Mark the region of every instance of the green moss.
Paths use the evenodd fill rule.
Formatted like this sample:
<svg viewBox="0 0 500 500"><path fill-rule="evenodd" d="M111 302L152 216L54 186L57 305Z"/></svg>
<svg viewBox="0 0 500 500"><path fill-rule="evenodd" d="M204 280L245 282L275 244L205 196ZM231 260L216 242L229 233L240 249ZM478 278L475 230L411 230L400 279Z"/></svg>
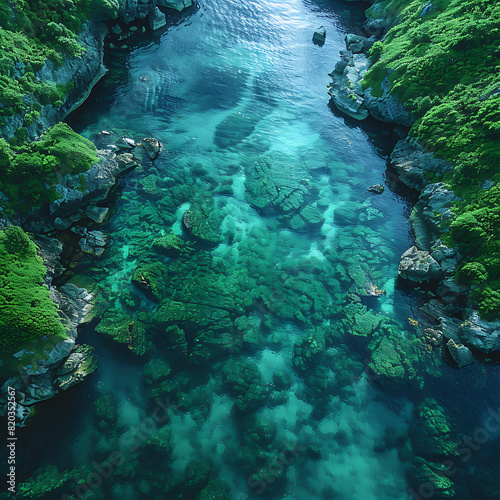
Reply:
<svg viewBox="0 0 500 500"><path fill-rule="evenodd" d="M373 17L388 17L390 24L396 24L387 34L383 42L374 45L370 54L373 64L362 81L364 88L371 87L374 96L382 95L382 84L388 83L392 94L398 97L416 120L409 133L438 157L455 162L455 170L444 179L463 201L452 208L457 217L451 225L450 243L459 245L461 253L466 257L463 270L459 270L459 279L466 279L475 287L471 295L484 319L494 319L500 314L500 262L497 242L500 197L497 183L499 179L500 150L498 143L500 136L500 68L498 61L500 42L500 4L492 0L456 0L427 2L422 0L386 0L373 3L367 14ZM478 265L483 266L488 272L477 275ZM465 267L470 263L476 265L473 277L472 268ZM483 189L485 181L494 187ZM437 181L432 177L428 177L428 181Z"/></svg>
<svg viewBox="0 0 500 500"><path fill-rule="evenodd" d="M37 254L35 245L21 228L14 226L10 226L5 230L0 232L0 349L13 352L21 348L25 343L44 338L66 338L65 332L57 313L56 307L50 298L48 290L43 284L43 280L46 274L46 269L41 259Z"/></svg>
<svg viewBox="0 0 500 500"><path fill-rule="evenodd" d="M59 123L45 132L39 141L23 145L26 129L19 129L13 147L4 140L0 140L0 190L6 194L9 200L4 206L24 212L45 202L51 202L58 197L53 188L58 178L58 174L70 173L75 174L85 172L97 161L96 148L91 142L77 134L67 125L63 123Z"/></svg>

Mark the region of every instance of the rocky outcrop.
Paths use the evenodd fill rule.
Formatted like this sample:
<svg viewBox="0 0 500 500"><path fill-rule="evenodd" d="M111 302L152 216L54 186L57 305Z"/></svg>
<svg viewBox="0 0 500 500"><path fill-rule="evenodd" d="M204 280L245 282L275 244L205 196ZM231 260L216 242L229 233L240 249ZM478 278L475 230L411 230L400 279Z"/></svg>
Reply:
<svg viewBox="0 0 500 500"><path fill-rule="evenodd" d="M454 202L460 199L451 191L447 187L444 183L434 183L426 186L423 190L410 216L410 222L414 231L417 243L420 248L429 250L436 240L440 237L443 232L443 223L446 221L450 222L454 215L451 209Z"/></svg>
<svg viewBox="0 0 500 500"><path fill-rule="evenodd" d="M61 121L87 98L92 88L106 72L102 62L104 53L103 44L104 38L107 33L106 27L98 21L89 21L83 28L77 39L86 49L82 56L65 60L62 65L57 66L49 60L45 64L35 75L42 81L51 82L60 85L72 85L73 87L60 107L55 107L50 104L42 106L39 118L27 129L29 138L35 139L48 128ZM6 119L6 123L0 131L0 136L6 138L13 136L16 130L23 125L23 116L15 115Z"/></svg>
<svg viewBox="0 0 500 500"><path fill-rule="evenodd" d="M390 94L390 86L387 78L381 83L382 95L378 96L373 95L373 90L369 88L365 90L363 95L365 108L366 107L372 116L378 120L388 123L398 124L409 127L413 122L411 115L404 107L400 100L396 97Z"/></svg>
<svg viewBox="0 0 500 500"><path fill-rule="evenodd" d="M119 5L118 17L126 23L129 23L136 19L143 19L149 16L154 17L158 7L163 7L179 11L179 12L192 5L192 0L120 0Z"/></svg>
<svg viewBox="0 0 500 500"><path fill-rule="evenodd" d="M453 170L453 164L447 161L436 158L432 153L428 152L414 139L406 139L398 142L394 148L390 158L391 164L399 175L399 177L407 186L421 191L429 182L426 176L430 173L440 175Z"/></svg>
<svg viewBox="0 0 500 500"><path fill-rule="evenodd" d="M55 187L60 197L49 206L49 214L42 209L34 211L27 219L23 225L29 231L40 233L47 233L54 230L61 230L66 229L88 216L94 220L102 214L102 210L97 209L96 204L105 199L121 174L137 165L135 160L130 153L115 154L111 149L97 151L99 161L83 174L67 175L61 178Z"/></svg>
<svg viewBox="0 0 500 500"><path fill-rule="evenodd" d="M22 351L13 355L23 362L19 367L19 374L8 379L1 389L0 402L4 403L9 385L15 389L18 406L18 416L17 425L22 426L26 425L28 417L33 414L31 407L37 403L54 397L60 389L65 389L81 381L87 375L91 374L97 366L97 361L90 346L74 346L77 335L77 327L84 321L90 310L92 297L87 291L70 284L66 284L58 289L51 288L51 297L57 305L60 316L68 337L55 344L49 340L44 344L35 346L28 352ZM71 370L63 370L66 376L58 381L58 375L64 375L59 371L61 366L71 366ZM73 353L85 353L82 357ZM26 363L27 355L30 361Z"/></svg>
<svg viewBox="0 0 500 500"><path fill-rule="evenodd" d="M404 279L411 281L420 283L432 279L439 279L442 275L442 271L440 266L436 260L426 251L421 251L415 246L413 246L402 255L399 267L399 276Z"/></svg>
<svg viewBox="0 0 500 500"><path fill-rule="evenodd" d="M460 325L458 332L459 337L464 344L476 350L487 353L498 351L500 351L500 321L491 321L482 320L476 311L471 310L468 315L466 320L462 323Z"/></svg>
<svg viewBox="0 0 500 500"><path fill-rule="evenodd" d="M158 156L160 152L162 147L161 143L158 139L154 138L144 138L142 141L142 145L148 156L151 160L155 160Z"/></svg>
<svg viewBox="0 0 500 500"><path fill-rule="evenodd" d="M88 375L89 375L95 371L97 367L97 360L93 348L87 345L78 345L73 348L70 354L58 368L56 372L57 377L55 380L56 387L62 390L66 390L70 387L80 382Z"/></svg>
<svg viewBox="0 0 500 500"><path fill-rule="evenodd" d="M61 121L80 105L88 96L95 85L106 73L106 69L103 64L104 46L104 40L109 30L101 20L95 19L86 23L78 36L78 41L86 50L81 56L65 59L61 65L57 65L48 59L35 76L42 81L72 87L60 107L49 104L41 107L40 116L32 125L27 128L28 137L35 140L48 128ZM180 11L192 5L192 0L119 0L119 17L122 22L129 23L136 19L142 19L149 17L150 25L153 30L158 29L166 24L165 14L158 9L158 7ZM23 126L23 115L18 114L11 117L4 117L6 123L1 127L0 136L7 139L13 136L17 129Z"/></svg>
<svg viewBox="0 0 500 500"><path fill-rule="evenodd" d="M334 70L329 76L333 77L328 92L332 99L333 103L338 110L357 120L363 120L368 117L368 110L364 104L363 93L360 82L368 69L369 65L369 61L365 54L355 53L354 55L350 50L341 51L341 59L337 64Z"/></svg>

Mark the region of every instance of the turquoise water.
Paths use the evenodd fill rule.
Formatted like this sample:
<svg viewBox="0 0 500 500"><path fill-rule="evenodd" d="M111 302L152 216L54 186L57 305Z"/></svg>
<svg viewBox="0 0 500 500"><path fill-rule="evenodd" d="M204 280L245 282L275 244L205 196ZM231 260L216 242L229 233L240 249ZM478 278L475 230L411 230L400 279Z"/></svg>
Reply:
<svg viewBox="0 0 500 500"><path fill-rule="evenodd" d="M124 135L139 141L154 136L164 144L162 154L153 162L147 161L121 179L114 212L104 229L111 241L102 259L82 264L80 271L100 289L98 312L103 321L83 328L79 340L95 346L101 363L96 374L57 401L40 406L41 427L24 431L32 446L23 466L25 476L44 462L87 479L90 464L102 465L117 450L125 459L109 478L102 473L90 489L95 498L228 498L221 494L209 496L200 463L210 469L210 477L235 500L266 498L285 500L328 499L378 500L412 498L408 492L409 436L417 405L430 394L447 407L462 429L474 429L496 401L492 390L496 374L476 367L459 372L442 363L438 354L419 359L411 383L370 378L368 341L357 336L362 319L353 327L350 316L383 323L393 342L410 342L419 334L407 321L418 316L414 299L395 284L400 256L411 244L407 200L392 191L386 179L386 158L366 132L329 110L326 88L346 31L359 28L360 10L348 16L343 2L206 0L176 18L160 37L137 36L126 51L110 58L111 73L70 121L77 132L101 142L100 130L113 131L108 143ZM156 239L172 233L193 240L181 226L186 210L202 213L210 234L181 257L164 257L153 249ZM161 306L130 283L137 267L154 263L164 265ZM133 323L146 325L146 352L141 357L110 339ZM455 498L486 498L472 471L464 469ZM194 316L166 328L158 316L165 303L181 304L177 317L187 310ZM496 477L485 447L475 455L474 467L483 467L485 477ZM96 418L93 401L104 394L113 402L106 418ZM311 34L322 23L327 29L326 44L314 45ZM363 293L368 282L387 293L376 299ZM385 183L385 192L379 197L366 192L368 186ZM320 350L311 361L306 360L318 341ZM151 425L152 416L161 414L169 417ZM300 349L306 338L313 338L303 353ZM356 292L368 309L356 303ZM475 398L477 406L471 409L467 402Z"/></svg>

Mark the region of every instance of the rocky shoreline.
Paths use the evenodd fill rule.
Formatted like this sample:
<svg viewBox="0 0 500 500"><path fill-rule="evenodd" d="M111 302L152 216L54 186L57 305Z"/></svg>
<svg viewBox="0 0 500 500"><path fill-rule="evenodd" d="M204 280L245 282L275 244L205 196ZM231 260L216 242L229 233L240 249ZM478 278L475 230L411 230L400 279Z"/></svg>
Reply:
<svg viewBox="0 0 500 500"><path fill-rule="evenodd" d="M92 319L93 295L88 290L71 283L56 287L51 283L66 271L60 261L63 245L57 237L62 232L73 232L76 237L78 251L96 256L103 254L107 243L105 235L97 227L105 221L109 208L107 199L122 174L136 167L139 163L130 152L133 146L125 143L121 137L110 135L101 139L102 149L98 150L99 161L83 174L62 176L55 188L61 197L47 207L33 210L26 216L15 215L7 220L0 218L0 228L10 224L19 225L33 234L47 272L45 284L49 289L51 298L57 306L59 315L67 336L64 341L55 344L48 340L32 349L25 349L13 354L12 359L2 359L0 363L16 366L17 375L9 378L0 388L0 403L5 403L9 386L16 389L18 425L23 426L36 411L35 405L80 382L97 369L97 359L91 346L77 343L78 328ZM49 60L37 75L41 80L64 84L73 81L75 85L63 105L56 109L50 105L42 107L39 119L28 128L28 136L34 140L48 128L61 121L87 98L95 85L106 72L103 62L105 38L110 33L122 40L135 31L126 27L138 21L149 23L151 29L156 30L166 25L166 15L159 10L158 6L180 11L191 5L191 0L124 0L120 2L119 17L111 25L111 31L102 21L88 21L78 39L87 49L82 57L67 60L60 68L56 68ZM139 155L149 159L158 155L161 146L155 138L145 138ZM3 136L10 137L22 124L22 118L14 114L3 129Z"/></svg>
<svg viewBox="0 0 500 500"><path fill-rule="evenodd" d="M454 273L462 258L457 248L448 248L439 241L454 216L451 208L453 203L459 199L443 182L430 182L430 178L452 171L454 167L452 163L435 157L431 152L427 151L412 137L406 136L398 141L390 156L389 163L405 185L420 192L419 199L412 211L410 221L415 237L416 245L403 254L399 268L399 279L409 288L418 288L425 303L421 308L423 323L421 330L431 329L437 332L440 339L439 345L444 345L459 367L474 363L473 350L482 355L490 355L500 350L500 321L484 321L467 302L469 288L456 284L453 279ZM380 19L367 19L364 25L365 35L348 34L345 39L346 49L341 51L339 60L331 74L332 81L329 87L330 100L340 112L359 121L366 119L369 115L379 121L409 128L414 120L398 99L389 93L390 87L387 77L382 84L382 94L379 98L372 95L371 88L363 89L360 81L371 66L367 53L376 41L381 39L390 25L390 20L384 17Z"/></svg>

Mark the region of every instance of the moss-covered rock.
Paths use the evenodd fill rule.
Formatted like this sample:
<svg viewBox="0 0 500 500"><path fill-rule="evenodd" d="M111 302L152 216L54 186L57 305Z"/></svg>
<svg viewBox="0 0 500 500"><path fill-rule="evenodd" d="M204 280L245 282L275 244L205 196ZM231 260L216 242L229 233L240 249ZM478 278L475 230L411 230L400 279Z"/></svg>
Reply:
<svg viewBox="0 0 500 500"><path fill-rule="evenodd" d="M195 500L230 500L230 493L228 488L224 485L218 481L212 480L208 484L198 495Z"/></svg>
<svg viewBox="0 0 500 500"><path fill-rule="evenodd" d="M85 344L74 346L69 356L57 369L57 378L55 382L58 387L63 390L66 390L70 387L80 382L87 376L91 374L97 369L98 363L94 348Z"/></svg>
<svg viewBox="0 0 500 500"><path fill-rule="evenodd" d="M213 198L207 198L203 199L196 199L192 202L190 207L183 215L182 222L182 226L188 235L196 240L209 245L217 245L220 241L220 232L219 227L222 220L220 215L215 208Z"/></svg>
<svg viewBox="0 0 500 500"><path fill-rule="evenodd" d="M94 401L95 413L97 421L97 424L101 429L110 428L114 425L118 416L117 409L118 411L118 403L116 397L111 393L103 393Z"/></svg>
<svg viewBox="0 0 500 500"><path fill-rule="evenodd" d="M438 404L436 400L429 398L425 398L417 409L416 415L410 430L410 436L414 453L422 457L453 456L458 455L457 450L457 444L459 441L459 437L450 417L446 415L444 408Z"/></svg>
<svg viewBox="0 0 500 500"><path fill-rule="evenodd" d="M165 289L164 276L167 268L162 263L156 262L152 263L143 263L138 266L135 271L132 278L132 282L148 296L152 300L159 303L165 294Z"/></svg>
<svg viewBox="0 0 500 500"><path fill-rule="evenodd" d="M264 213L272 213L283 214L305 208L307 198L311 192L312 180L304 165L295 158L281 153L276 153L272 156L266 156L260 157L249 170L245 183L247 190L247 197L249 202Z"/></svg>
<svg viewBox="0 0 500 500"><path fill-rule="evenodd" d="M168 235L158 238L153 241L153 248L158 252L168 256L169 257L174 258L184 254L188 254L192 252L192 246L187 242L177 235L172 233Z"/></svg>
<svg viewBox="0 0 500 500"><path fill-rule="evenodd" d="M56 306L49 296L49 292L43 284L46 273L46 269L37 253L36 247L29 237L19 226L9 226L4 230L0 230L0 351L12 351L22 349L23 345L39 340L44 339L48 342L60 342L66 338L65 330L58 316Z"/></svg>

